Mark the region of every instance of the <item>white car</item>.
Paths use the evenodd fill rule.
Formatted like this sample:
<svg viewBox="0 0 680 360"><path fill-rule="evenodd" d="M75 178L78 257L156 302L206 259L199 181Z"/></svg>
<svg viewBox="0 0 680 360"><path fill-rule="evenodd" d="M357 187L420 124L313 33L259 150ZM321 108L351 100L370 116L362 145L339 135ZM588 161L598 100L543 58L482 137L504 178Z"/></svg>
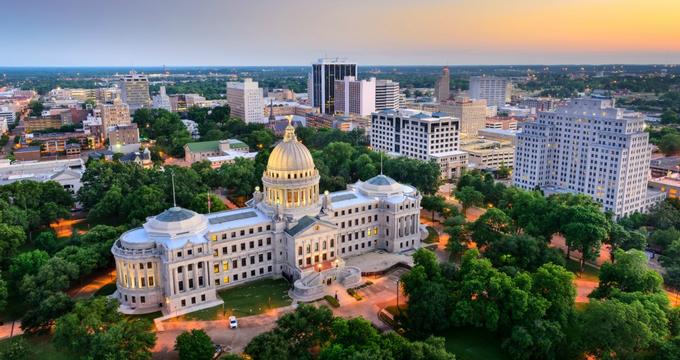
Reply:
<svg viewBox="0 0 680 360"><path fill-rule="evenodd" d="M234 329L238 327L238 322L235 316L230 316L229 319L229 327L232 329Z"/></svg>

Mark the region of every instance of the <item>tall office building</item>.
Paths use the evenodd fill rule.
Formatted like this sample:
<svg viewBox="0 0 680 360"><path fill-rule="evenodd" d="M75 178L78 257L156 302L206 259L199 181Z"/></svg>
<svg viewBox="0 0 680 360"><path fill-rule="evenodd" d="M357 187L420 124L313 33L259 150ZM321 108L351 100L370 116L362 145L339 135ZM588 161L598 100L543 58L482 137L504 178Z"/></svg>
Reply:
<svg viewBox="0 0 680 360"><path fill-rule="evenodd" d="M14 111L14 107L7 106L4 106L0 107L0 119L4 119L5 123L9 125L14 124L16 121L16 112Z"/></svg>
<svg viewBox="0 0 680 360"><path fill-rule="evenodd" d="M442 67L442 73L437 80L435 86L435 98L440 102L444 102L450 98L450 75L448 67Z"/></svg>
<svg viewBox="0 0 680 360"><path fill-rule="evenodd" d="M330 58L318 59L318 62L312 65L312 72L310 75L308 83L308 95L312 106L320 109L321 113L330 114L335 114L335 80L343 80L345 76L357 77L357 64L348 62L346 60L337 58Z"/></svg>
<svg viewBox="0 0 680 360"><path fill-rule="evenodd" d="M101 116L102 128L103 134L105 138L108 136L108 129L116 126L127 125L131 124L130 110L128 104L124 103L119 99L115 99L112 103L98 105L97 109Z"/></svg>
<svg viewBox="0 0 680 360"><path fill-rule="evenodd" d="M404 109L397 111L388 110L372 114L371 135L370 140L372 149L396 156L405 156L411 158L423 160L434 160L440 164L442 177L447 179L458 177L467 163L467 153L459 150L459 120L444 113L430 113Z"/></svg>
<svg viewBox="0 0 680 360"><path fill-rule="evenodd" d="M540 188L547 194L566 192L586 194L603 205L604 210L611 211L619 217L643 210L658 199L657 193L647 192L647 180L650 164L650 149L642 115L635 113L625 113L623 109L615 108L612 99L574 99L550 112L539 112L537 121L524 124L523 131L517 134L517 139L513 177L514 185L526 189Z"/></svg>
<svg viewBox="0 0 680 360"><path fill-rule="evenodd" d="M398 82L394 82L391 80L376 80L375 99L375 105L376 111L389 110L398 110L400 107L400 86Z"/></svg>
<svg viewBox="0 0 680 360"><path fill-rule="evenodd" d="M122 101L128 104L130 110L133 114L138 109L143 108L147 108L151 106L151 100L149 92L149 83L146 75L136 73L135 71L130 71L130 73L122 76L119 78L118 83L120 89Z"/></svg>
<svg viewBox="0 0 680 360"><path fill-rule="evenodd" d="M375 110L376 78L371 78L368 80L358 80L353 76L347 76L342 80L335 80L335 112L347 115L353 114L361 116L370 116Z"/></svg>
<svg viewBox="0 0 680 360"><path fill-rule="evenodd" d="M477 135L478 130L485 128L487 108L486 100L474 100L464 97L459 97L453 102L444 103L439 105L439 110L459 119L460 123L460 132L467 135L473 136Z"/></svg>
<svg viewBox="0 0 680 360"><path fill-rule="evenodd" d="M472 76L469 80L469 94L472 99L482 99L486 100L489 106L493 106L500 107L510 100L512 86L510 82L507 78L491 76Z"/></svg>
<svg viewBox="0 0 680 360"><path fill-rule="evenodd" d="M172 111L172 105L171 107L170 97L166 94L166 90L165 86L161 86L158 95L154 95L153 98L153 105L152 105L154 109L164 109L168 111Z"/></svg>
<svg viewBox="0 0 680 360"><path fill-rule="evenodd" d="M262 89L258 87L258 83L249 78L245 78L243 82L227 82L227 102L231 109L231 114L247 123L263 123L267 120L263 115L263 102Z"/></svg>

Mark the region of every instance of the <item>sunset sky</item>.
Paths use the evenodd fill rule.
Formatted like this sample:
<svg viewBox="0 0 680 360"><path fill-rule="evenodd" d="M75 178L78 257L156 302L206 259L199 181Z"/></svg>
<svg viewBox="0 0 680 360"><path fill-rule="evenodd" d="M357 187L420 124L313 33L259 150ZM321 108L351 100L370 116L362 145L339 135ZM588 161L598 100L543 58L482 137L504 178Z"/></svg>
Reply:
<svg viewBox="0 0 680 360"><path fill-rule="evenodd" d="M680 0L478 0L474 1L442 0L351 0L337 1L315 0L61 0L3 0L1 6L4 24L0 44L0 66L22 66L45 65L55 66L102 65L140 66L173 65L305 65L324 55L346 57L361 64L531 64L680 63Z"/></svg>

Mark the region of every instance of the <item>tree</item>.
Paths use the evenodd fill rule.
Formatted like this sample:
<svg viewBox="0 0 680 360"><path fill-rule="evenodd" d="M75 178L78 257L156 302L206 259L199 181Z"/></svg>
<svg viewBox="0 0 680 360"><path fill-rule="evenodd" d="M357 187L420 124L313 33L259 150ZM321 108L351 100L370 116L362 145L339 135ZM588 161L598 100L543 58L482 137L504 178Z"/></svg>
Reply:
<svg viewBox="0 0 680 360"><path fill-rule="evenodd" d="M0 272L0 312L4 311L5 307L6 307L8 295L7 283L2 277Z"/></svg>
<svg viewBox="0 0 680 360"><path fill-rule="evenodd" d="M42 102L36 100L32 100L28 105L30 109L31 113L32 116L37 117L41 116L42 112L45 108Z"/></svg>
<svg viewBox="0 0 680 360"><path fill-rule="evenodd" d="M563 266L565 262L559 249L549 247L543 240L529 235L521 234L508 236L499 234L498 237L490 242L484 252L484 256L492 261L493 265L501 270L514 272L519 271L534 271L544 264L551 263Z"/></svg>
<svg viewBox="0 0 680 360"><path fill-rule="evenodd" d="M650 244L658 246L663 249L667 248L675 241L680 239L680 231L674 227L670 227L667 229L660 229L656 230L650 235L649 240ZM677 253L680 255L680 252ZM680 256L678 259L680 260Z"/></svg>
<svg viewBox="0 0 680 360"><path fill-rule="evenodd" d="M505 164L501 164L497 173L497 176L502 179L505 179L509 177L511 173L511 169L507 166Z"/></svg>
<svg viewBox="0 0 680 360"><path fill-rule="evenodd" d="M189 208L194 211L205 214L211 212L216 212L226 210L227 208L221 198L214 194L202 193L204 194L197 194L194 199L194 201ZM210 208L208 208L208 204L210 204Z"/></svg>
<svg viewBox="0 0 680 360"><path fill-rule="evenodd" d="M0 359L7 360L26 360L34 358L31 353L29 349L29 345L23 337L16 336L9 340L9 345L4 345L4 349L0 353Z"/></svg>
<svg viewBox="0 0 680 360"><path fill-rule="evenodd" d="M257 174L254 161L241 158L237 158L233 164L223 164L217 172L220 179L220 185L229 190L234 196L246 196L253 193L255 187L260 185L260 179L261 173Z"/></svg>
<svg viewBox="0 0 680 360"><path fill-rule="evenodd" d="M176 338L175 346L175 350L179 352L179 356L181 360L212 360L214 355L215 350L211 339L203 329L194 329L190 331L185 331Z"/></svg>
<svg viewBox="0 0 680 360"><path fill-rule="evenodd" d="M665 111L662 113L660 120L662 124L676 124L680 123L680 116L674 111L669 109Z"/></svg>
<svg viewBox="0 0 680 360"><path fill-rule="evenodd" d="M463 215L466 215L468 209L473 206L479 206L483 204L484 199L484 195L480 192L469 186L464 186L463 188L455 192L455 197L461 202Z"/></svg>
<svg viewBox="0 0 680 360"><path fill-rule="evenodd" d="M564 235L568 246L581 252L580 267L582 273L586 260L593 260L598 256L602 242L608 238L609 230L609 222L603 213L597 207L577 205L568 207L568 222L561 227L561 231Z"/></svg>
<svg viewBox="0 0 680 360"><path fill-rule="evenodd" d="M318 308L308 305L300 304L295 312L286 314L277 320L277 325L274 330L258 335L245 347L245 352L255 360L263 359L310 359L311 355L308 350L313 347L322 345L331 337L333 318L332 312L325 306Z"/></svg>
<svg viewBox="0 0 680 360"><path fill-rule="evenodd" d="M659 315L665 321L665 315L654 310L654 306L649 304L645 305L639 301L635 301L629 304L618 300L609 300L603 301L593 300L580 315L578 331L581 346L585 352L599 358L631 358L633 354L648 348L653 344L660 343L667 335L668 330L664 327L660 328L654 324Z"/></svg>
<svg viewBox="0 0 680 360"><path fill-rule="evenodd" d="M471 233L472 240L475 241L478 247L482 248L503 237L515 232L511 218L502 211L496 208L490 208L474 222L469 225L469 230Z"/></svg>
<svg viewBox="0 0 680 360"><path fill-rule="evenodd" d="M9 273L14 284L18 286L26 275L35 275L38 271L50 258L49 254L42 250L34 250L32 251L25 252L18 255L12 259L9 269Z"/></svg>
<svg viewBox="0 0 680 360"><path fill-rule="evenodd" d="M610 297L614 291L629 292L638 292L647 294L659 292L663 292L663 281L660 275L655 271L649 268L647 264L647 258L643 251L635 250L631 250L627 251L617 250L615 263L606 263L602 265L599 276L600 280L599 285L589 297L601 299Z"/></svg>
<svg viewBox="0 0 680 360"><path fill-rule="evenodd" d="M663 136L659 142L658 146L661 151L668 156L675 155L680 153L680 134L668 134Z"/></svg>
<svg viewBox="0 0 680 360"><path fill-rule="evenodd" d="M114 300L104 297L96 297L91 299L78 302L72 311L56 320L54 340L56 346L76 354L87 355L95 358L118 359L151 359L151 350L155 343L156 337L151 330L150 322L143 320L124 320L117 309L119 304Z"/></svg>
<svg viewBox="0 0 680 360"><path fill-rule="evenodd" d="M13 225L8 225L0 222L0 264L5 263L15 254L17 250L26 240L26 235L24 231L21 227Z"/></svg>
<svg viewBox="0 0 680 360"><path fill-rule="evenodd" d="M33 242L37 248L45 251L50 254L52 254L59 250L60 245L58 241L54 232L50 230L46 230L39 233L33 240Z"/></svg>
<svg viewBox="0 0 680 360"><path fill-rule="evenodd" d="M432 211L432 220L435 221L435 212L442 212L442 211L446 205L445 199L442 196L437 195L433 196L424 196L421 201L421 205L424 209Z"/></svg>
<svg viewBox="0 0 680 360"><path fill-rule="evenodd" d="M465 225L467 220L461 215L456 215L446 219L444 225L444 232L449 235L449 239L447 243L446 248L450 255L451 256L459 256L467 249L467 245L469 241L469 232L467 227Z"/></svg>

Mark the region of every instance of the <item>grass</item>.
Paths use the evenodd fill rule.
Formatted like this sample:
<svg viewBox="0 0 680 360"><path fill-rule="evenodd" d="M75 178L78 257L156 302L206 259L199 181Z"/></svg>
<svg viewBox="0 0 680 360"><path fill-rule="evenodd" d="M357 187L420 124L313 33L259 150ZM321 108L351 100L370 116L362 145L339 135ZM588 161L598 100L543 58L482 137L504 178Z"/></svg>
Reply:
<svg viewBox="0 0 680 360"><path fill-rule="evenodd" d="M437 334L437 336L444 336L446 343L446 350L456 355L456 360L504 360L510 358L501 348L501 340L495 333L479 328L465 327L452 329L442 334Z"/></svg>
<svg viewBox="0 0 680 360"><path fill-rule="evenodd" d="M289 283L284 279L262 279L254 282L231 288L218 292L218 295L223 299L225 314L222 313L223 306L218 306L193 312L182 316L181 319L192 320L213 320L226 318L231 315L242 316L246 316L259 314L271 309L290 305L292 301L288 295Z"/></svg>
<svg viewBox="0 0 680 360"><path fill-rule="evenodd" d="M584 267L584 270L582 274L579 273L580 269L580 265L578 261L570 259L568 259L566 263L566 268L570 271L574 273L578 277L580 274L580 278L586 280L599 281L599 269L593 266L586 263Z"/></svg>
<svg viewBox="0 0 680 360"><path fill-rule="evenodd" d="M113 294L116 290L116 282L114 281L105 285L98 290L94 293L94 296L107 296Z"/></svg>
<svg viewBox="0 0 680 360"><path fill-rule="evenodd" d="M335 308L339 307L340 305L338 301L333 296L327 295L323 297L328 303L330 305Z"/></svg>
<svg viewBox="0 0 680 360"><path fill-rule="evenodd" d="M428 235L426 239L423 241L429 244L436 243L439 241L439 234L438 232L435 228L431 226L427 226Z"/></svg>
<svg viewBox="0 0 680 360"><path fill-rule="evenodd" d="M58 350L54 346L49 335L33 336L22 335L21 337L26 340L29 353L28 359L55 360L66 360L73 359L74 356ZM10 343L10 339L0 340L0 351L4 350Z"/></svg>

